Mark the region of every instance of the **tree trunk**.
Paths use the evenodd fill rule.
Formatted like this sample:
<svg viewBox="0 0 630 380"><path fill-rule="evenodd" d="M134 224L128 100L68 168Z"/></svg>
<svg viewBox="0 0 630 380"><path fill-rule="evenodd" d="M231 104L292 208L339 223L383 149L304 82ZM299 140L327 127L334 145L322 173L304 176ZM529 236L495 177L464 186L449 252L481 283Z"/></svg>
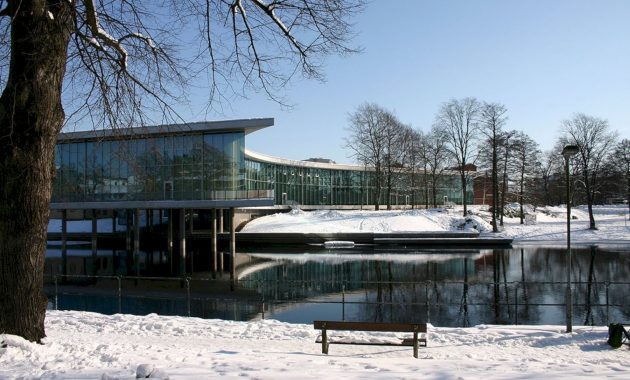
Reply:
<svg viewBox="0 0 630 380"><path fill-rule="evenodd" d="M47 300L43 290L43 273L51 192L54 175L54 155L56 139L64 121L64 114L61 102L61 91L67 57L68 42L72 29L71 4L67 2L56 2L50 6L46 0L10 1L7 10L11 18L11 59L7 83L0 99L0 197L0 332L22 336L27 340L39 342L45 337L44 324Z"/></svg>
<svg viewBox="0 0 630 380"><path fill-rule="evenodd" d="M425 163L424 168L424 206L425 210L429 208L429 177L427 177L427 166ZM433 193L433 203L436 203L435 200L435 193ZM432 182L435 178L431 178ZM433 207L437 207L437 203L435 206Z"/></svg>
<svg viewBox="0 0 630 380"><path fill-rule="evenodd" d="M437 182L436 175L434 174L432 174L432 180L431 185L432 183L431 192L432 190L433 207L436 208L437 208Z"/></svg>
<svg viewBox="0 0 630 380"><path fill-rule="evenodd" d="M465 173L464 166L462 166L461 174L462 194L463 214L464 217L468 216L467 215L466 191L467 187Z"/></svg>
<svg viewBox="0 0 630 380"><path fill-rule="evenodd" d="M492 166L492 224L493 232L498 232L497 220L498 204L498 168L497 145L497 140L496 136L493 136Z"/></svg>
<svg viewBox="0 0 630 380"><path fill-rule="evenodd" d="M589 178L589 171L584 169L584 174L583 178L584 180L585 190L587 198L587 205L589 216L589 230L597 230L596 225L593 213L593 202L594 198L593 193L591 190L591 186Z"/></svg>
<svg viewBox="0 0 630 380"><path fill-rule="evenodd" d="M521 160L522 166L521 164L520 181L519 197L520 211L520 225L524 224L524 208L523 204L524 192L524 183L525 161L525 157L521 156Z"/></svg>
<svg viewBox="0 0 630 380"><path fill-rule="evenodd" d="M386 204L387 206L387 210L391 210L392 208L391 198L392 184L392 176L391 171L388 170L387 175L387 184L386 182L387 189L387 200Z"/></svg>
<svg viewBox="0 0 630 380"><path fill-rule="evenodd" d="M502 191L500 205L500 225L504 227L504 214L505 204L507 189L507 174L508 152L508 145L506 140L506 146L503 165Z"/></svg>
<svg viewBox="0 0 630 380"><path fill-rule="evenodd" d="M497 150L496 145L492 149L492 232L499 232L499 228L497 225L497 212L499 212L499 181L498 170L499 172L498 163Z"/></svg>
<svg viewBox="0 0 630 380"><path fill-rule="evenodd" d="M379 166L377 165L375 168L375 202L374 200L375 205L375 209L377 212L380 208L380 201L382 189L382 184L381 171Z"/></svg>

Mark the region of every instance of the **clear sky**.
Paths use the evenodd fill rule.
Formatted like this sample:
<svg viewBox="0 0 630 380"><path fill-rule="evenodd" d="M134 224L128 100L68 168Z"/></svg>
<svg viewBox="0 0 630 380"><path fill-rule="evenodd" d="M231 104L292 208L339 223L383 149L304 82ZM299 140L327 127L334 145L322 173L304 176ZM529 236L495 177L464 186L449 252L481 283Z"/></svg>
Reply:
<svg viewBox="0 0 630 380"><path fill-rule="evenodd" d="M275 126L249 135L246 141L247 147L258 152L293 159L324 157L340 162L352 162L343 146L349 114L364 102L374 102L395 112L402 121L421 131L430 128L440 104L450 99L471 96L486 101L503 103L508 109L509 120L506 128L522 130L535 139L543 149L550 149L559 133L559 123L577 111L605 119L625 138L630 138L630 0L476 0L373 0L356 20L355 30L358 34L354 41L364 49L363 53L349 57L328 59L325 69L326 82L301 80L293 82L284 95L296 106L288 111L256 94L235 104L222 115L209 115L210 119L264 117L275 117Z"/></svg>
<svg viewBox="0 0 630 380"><path fill-rule="evenodd" d="M347 135L348 115L364 102L373 102L394 111L402 121L421 131L430 128L440 104L452 98L475 97L483 101L503 103L507 107L509 119L506 128L524 131L536 140L544 150L550 149L559 133L559 123L578 112L606 119L622 138L630 138L630 0L403 0L397 1L373 0L356 20L356 42L365 52L349 57L332 57L325 62L326 82L300 80L292 82L284 94L296 107L286 111L260 94L234 103L221 114L211 115L191 114L191 121L206 119L275 117L275 126L249 135L245 143L248 148L261 153L293 159L324 157L343 163L352 161L342 139Z"/></svg>

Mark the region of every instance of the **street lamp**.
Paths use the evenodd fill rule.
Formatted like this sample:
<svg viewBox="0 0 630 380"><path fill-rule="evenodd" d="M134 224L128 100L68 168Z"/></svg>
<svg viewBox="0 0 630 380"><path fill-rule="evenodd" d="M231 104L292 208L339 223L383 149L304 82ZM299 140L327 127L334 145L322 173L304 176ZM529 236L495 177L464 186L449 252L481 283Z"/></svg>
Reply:
<svg viewBox="0 0 630 380"><path fill-rule="evenodd" d="M572 295L571 278L572 258L572 254L570 242L570 228L571 212L570 189L570 182L569 161L572 156L578 153L579 149L577 145L566 145L561 153L565 160L566 186L567 219L567 253L568 257L567 272L566 304L566 327L567 333L572 333Z"/></svg>

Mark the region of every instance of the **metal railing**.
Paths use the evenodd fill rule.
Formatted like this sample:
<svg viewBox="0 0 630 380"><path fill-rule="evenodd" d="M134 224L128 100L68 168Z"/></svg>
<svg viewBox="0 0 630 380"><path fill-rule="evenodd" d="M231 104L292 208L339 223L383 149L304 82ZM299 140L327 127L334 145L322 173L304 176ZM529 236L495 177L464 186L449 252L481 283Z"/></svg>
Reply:
<svg viewBox="0 0 630 380"><path fill-rule="evenodd" d="M436 321L439 325L444 315L457 315L458 325L465 327L471 314L478 314L476 323L508 324L531 323L531 314L540 313L541 308L565 308L563 293L566 282L509 282L421 281L417 282L401 281L239 280L204 278L194 278L69 275L47 275L50 282L47 293L55 310L60 307L60 298L84 297L97 299L109 298L112 302L100 310L85 310L112 313L125 313L159 312L159 302L176 302L165 314L207 317L216 317L217 312L224 319L241 320L272 317L279 311L300 305L335 305L340 307L334 319L346 320L348 309L374 310L391 308L390 319L394 319L398 310L404 310L427 322ZM577 292L573 304L574 312L581 315L585 324L606 324L619 319L630 320L630 282L573 282ZM139 302L155 301L145 309L137 310ZM556 323L541 324L561 324L560 317ZM85 309L91 308L85 303Z"/></svg>

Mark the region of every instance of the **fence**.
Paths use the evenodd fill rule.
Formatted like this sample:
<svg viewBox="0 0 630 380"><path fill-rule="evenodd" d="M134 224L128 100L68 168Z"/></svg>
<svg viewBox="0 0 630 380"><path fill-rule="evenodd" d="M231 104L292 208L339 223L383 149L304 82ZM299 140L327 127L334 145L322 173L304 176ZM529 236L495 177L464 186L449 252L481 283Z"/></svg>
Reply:
<svg viewBox="0 0 630 380"><path fill-rule="evenodd" d="M48 275L52 282L46 289L53 309L58 309L61 303L63 308L110 313L123 313L140 314L153 313L239 320L274 318L292 322L311 323L313 313L327 312L327 319L353 320L360 319L388 322L419 320L439 325L464 327L475 324L564 324L566 282L515 282L432 281L410 282L380 281L319 281L243 280L237 281L209 278L124 277L120 276ZM574 282L573 318L585 325L603 325L612 322L630 320L630 282ZM300 316L282 316L296 309L307 308Z"/></svg>

